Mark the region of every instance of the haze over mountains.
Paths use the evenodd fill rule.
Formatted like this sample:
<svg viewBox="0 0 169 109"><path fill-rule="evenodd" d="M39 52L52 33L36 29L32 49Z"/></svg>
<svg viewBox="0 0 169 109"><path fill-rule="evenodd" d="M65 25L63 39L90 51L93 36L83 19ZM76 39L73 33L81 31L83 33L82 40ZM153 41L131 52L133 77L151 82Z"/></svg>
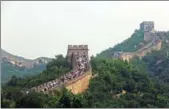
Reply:
<svg viewBox="0 0 169 109"><path fill-rule="evenodd" d="M33 60L31 59L26 59L26 58L14 55L2 49L1 50L1 55L2 59L1 62L1 66L2 74L1 72L2 80L1 82L4 83L6 82L14 75L18 77L21 77L39 74L40 73L46 68L46 64L52 60L51 58L44 57L40 57Z"/></svg>
<svg viewBox="0 0 169 109"><path fill-rule="evenodd" d="M2 56L2 60L5 60L13 64L14 64L19 67L31 68L35 66L36 65L41 64L45 64L50 61L51 61L51 58L44 57L40 57L33 60L31 59L27 59L23 57L17 56L7 52L8 51L6 51L2 49L1 50Z"/></svg>

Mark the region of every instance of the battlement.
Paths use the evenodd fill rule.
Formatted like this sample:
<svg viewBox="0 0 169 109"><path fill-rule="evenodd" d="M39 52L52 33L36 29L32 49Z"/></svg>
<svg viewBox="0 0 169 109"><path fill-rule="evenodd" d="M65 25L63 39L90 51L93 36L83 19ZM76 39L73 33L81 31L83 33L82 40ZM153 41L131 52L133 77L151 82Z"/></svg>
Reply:
<svg viewBox="0 0 169 109"><path fill-rule="evenodd" d="M154 21L144 21L140 24L154 24Z"/></svg>
<svg viewBox="0 0 169 109"><path fill-rule="evenodd" d="M88 45L68 45L68 50L85 50L83 49L88 50Z"/></svg>

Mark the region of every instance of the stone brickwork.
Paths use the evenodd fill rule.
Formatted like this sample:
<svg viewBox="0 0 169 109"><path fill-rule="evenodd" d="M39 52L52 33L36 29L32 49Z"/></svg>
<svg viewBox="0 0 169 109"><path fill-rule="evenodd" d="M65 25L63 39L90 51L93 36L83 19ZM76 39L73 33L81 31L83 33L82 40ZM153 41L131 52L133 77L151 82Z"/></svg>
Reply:
<svg viewBox="0 0 169 109"><path fill-rule="evenodd" d="M78 78L74 80L70 81L70 83L65 84L66 89L70 90L72 93L76 94L83 93L89 86L89 82L92 77L92 75L91 71L87 71L89 72L85 72L87 73Z"/></svg>

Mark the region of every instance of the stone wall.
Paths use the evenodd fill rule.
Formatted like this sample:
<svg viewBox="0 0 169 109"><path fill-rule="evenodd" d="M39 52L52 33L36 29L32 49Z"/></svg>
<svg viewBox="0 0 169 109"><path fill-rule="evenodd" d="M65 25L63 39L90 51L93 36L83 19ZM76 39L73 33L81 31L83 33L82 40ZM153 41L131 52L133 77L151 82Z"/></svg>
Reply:
<svg viewBox="0 0 169 109"><path fill-rule="evenodd" d="M90 70L89 72L88 72L84 75L81 77L77 78L77 79L72 81L65 86L66 88L67 89L71 91L72 93L77 94L84 92L87 88L88 90L89 84L89 82L92 77L92 74Z"/></svg>
<svg viewBox="0 0 169 109"><path fill-rule="evenodd" d="M120 55L120 59L128 61L134 57L134 53L124 53Z"/></svg>
<svg viewBox="0 0 169 109"><path fill-rule="evenodd" d="M154 36L155 38L155 33L153 32L144 32L144 41L149 41L153 40Z"/></svg>
<svg viewBox="0 0 169 109"><path fill-rule="evenodd" d="M162 45L162 41L157 41L155 44L148 48L145 48L141 50L137 50L140 52L135 51L137 52L125 53L121 54L119 57L120 59L130 61L130 59L131 59L136 56L140 57L140 58L144 56L148 53L154 50L160 50Z"/></svg>
<svg viewBox="0 0 169 109"><path fill-rule="evenodd" d="M41 92L46 94L50 94L55 90L59 90L63 88L64 87L69 90L73 93L76 94L84 92L88 87L89 86L89 82L92 77L92 73L91 68L89 71L85 72L86 73L72 80L65 84L61 84L58 86L50 88L47 87L49 87L49 83L52 82L52 81L50 81L46 83L42 84L37 87L33 87L31 90L38 92ZM58 81L57 80L53 80L53 83L54 82Z"/></svg>

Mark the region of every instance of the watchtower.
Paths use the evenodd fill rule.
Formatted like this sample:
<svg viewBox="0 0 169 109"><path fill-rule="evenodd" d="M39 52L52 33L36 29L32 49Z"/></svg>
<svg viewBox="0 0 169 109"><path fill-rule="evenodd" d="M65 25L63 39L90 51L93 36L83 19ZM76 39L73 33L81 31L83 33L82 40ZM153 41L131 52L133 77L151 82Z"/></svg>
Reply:
<svg viewBox="0 0 169 109"><path fill-rule="evenodd" d="M141 23L140 26L140 31L141 29L144 33L144 39L145 41L149 41L153 39L155 34L154 31L154 22L152 21L145 21Z"/></svg>
<svg viewBox="0 0 169 109"><path fill-rule="evenodd" d="M145 32L152 32L150 31L154 30L154 22L152 21L145 21L140 24L140 29L144 31Z"/></svg>
<svg viewBox="0 0 169 109"><path fill-rule="evenodd" d="M88 58L88 45L68 45L68 49L67 54L68 62L71 62L72 64L72 60L73 56L72 58L73 54L74 53L78 53L76 54L80 53L84 53L87 58Z"/></svg>

